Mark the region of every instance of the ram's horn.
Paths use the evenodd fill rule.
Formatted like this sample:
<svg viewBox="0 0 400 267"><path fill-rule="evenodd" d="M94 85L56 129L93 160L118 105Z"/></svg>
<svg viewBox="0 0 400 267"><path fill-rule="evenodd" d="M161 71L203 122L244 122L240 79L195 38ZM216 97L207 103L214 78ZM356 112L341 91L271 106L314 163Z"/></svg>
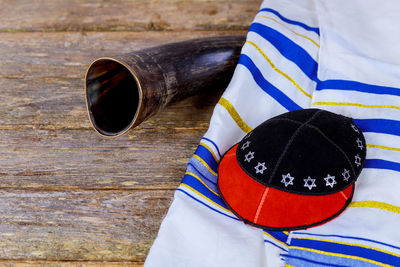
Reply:
<svg viewBox="0 0 400 267"><path fill-rule="evenodd" d="M123 134L131 128L136 126L169 104L183 99L210 88L222 88L226 87L232 75L239 58L241 48L245 41L245 36L218 36L191 40L163 45L142 50L119 56L98 58L89 66L86 76L86 102L90 120L95 129L101 134L107 136L117 136Z"/></svg>

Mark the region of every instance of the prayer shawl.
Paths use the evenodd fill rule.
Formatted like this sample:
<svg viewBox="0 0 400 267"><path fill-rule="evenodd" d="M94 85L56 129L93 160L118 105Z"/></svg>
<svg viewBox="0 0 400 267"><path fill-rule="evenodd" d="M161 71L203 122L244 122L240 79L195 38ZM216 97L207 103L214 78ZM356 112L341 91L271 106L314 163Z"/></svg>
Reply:
<svg viewBox="0 0 400 267"><path fill-rule="evenodd" d="M187 170L147 258L145 266L191 266L358 266L400 266L400 47L400 5L399 1L355 0L318 1L306 0L265 0L249 29L240 59L231 82L216 106L210 122L210 126L188 164ZM222 155L234 144L241 140L246 134L265 120L286 112L305 108L320 108L352 118L365 134L367 153L365 165L357 181L353 201L345 211L336 218L322 225L305 230L289 231L268 231L246 225L227 209L216 190L217 167Z"/></svg>

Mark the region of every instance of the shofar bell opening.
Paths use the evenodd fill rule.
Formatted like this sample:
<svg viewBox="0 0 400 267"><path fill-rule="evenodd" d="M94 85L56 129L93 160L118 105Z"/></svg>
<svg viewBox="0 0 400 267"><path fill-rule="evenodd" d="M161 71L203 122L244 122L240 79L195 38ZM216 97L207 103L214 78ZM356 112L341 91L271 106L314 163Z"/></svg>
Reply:
<svg viewBox="0 0 400 267"><path fill-rule="evenodd" d="M142 122L156 113L170 103L179 101L211 88L224 88L228 85L239 58L241 49L245 41L245 36L225 36L196 39L149 48L120 56L99 58L90 65L87 72L85 81L86 89L86 102L90 120L96 131L105 136L119 136Z"/></svg>

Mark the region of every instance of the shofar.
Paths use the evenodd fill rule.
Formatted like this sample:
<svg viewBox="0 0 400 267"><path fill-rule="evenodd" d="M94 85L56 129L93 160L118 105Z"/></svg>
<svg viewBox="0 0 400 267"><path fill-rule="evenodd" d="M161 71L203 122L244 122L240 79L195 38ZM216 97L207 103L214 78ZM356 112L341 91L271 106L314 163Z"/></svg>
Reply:
<svg viewBox="0 0 400 267"><path fill-rule="evenodd" d="M124 55L100 58L94 61L88 69L85 80L86 90L86 102L90 120L95 129L101 134L107 136L119 136L147 119L169 104L186 98L211 88L224 88L228 85L240 55L241 48L245 41L245 36L225 36L196 39L149 48Z"/></svg>

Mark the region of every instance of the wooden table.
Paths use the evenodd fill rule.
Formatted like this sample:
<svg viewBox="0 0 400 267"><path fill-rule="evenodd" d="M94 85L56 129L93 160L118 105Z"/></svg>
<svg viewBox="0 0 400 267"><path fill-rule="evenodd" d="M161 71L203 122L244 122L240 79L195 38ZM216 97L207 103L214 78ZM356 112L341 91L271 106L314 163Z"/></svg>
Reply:
<svg viewBox="0 0 400 267"><path fill-rule="evenodd" d="M146 1L56 0L41 1L23 0L0 0L0 236L0 266L129 266L142 265L172 200L174 191L178 186L189 159L207 128L213 109L221 92L194 97L172 106L122 137L109 139L97 135L91 127L87 117L84 97L83 78L88 64L97 57L122 53L167 42L199 37L237 33L245 33L260 4L258 0L207 1L163 0Z"/></svg>

